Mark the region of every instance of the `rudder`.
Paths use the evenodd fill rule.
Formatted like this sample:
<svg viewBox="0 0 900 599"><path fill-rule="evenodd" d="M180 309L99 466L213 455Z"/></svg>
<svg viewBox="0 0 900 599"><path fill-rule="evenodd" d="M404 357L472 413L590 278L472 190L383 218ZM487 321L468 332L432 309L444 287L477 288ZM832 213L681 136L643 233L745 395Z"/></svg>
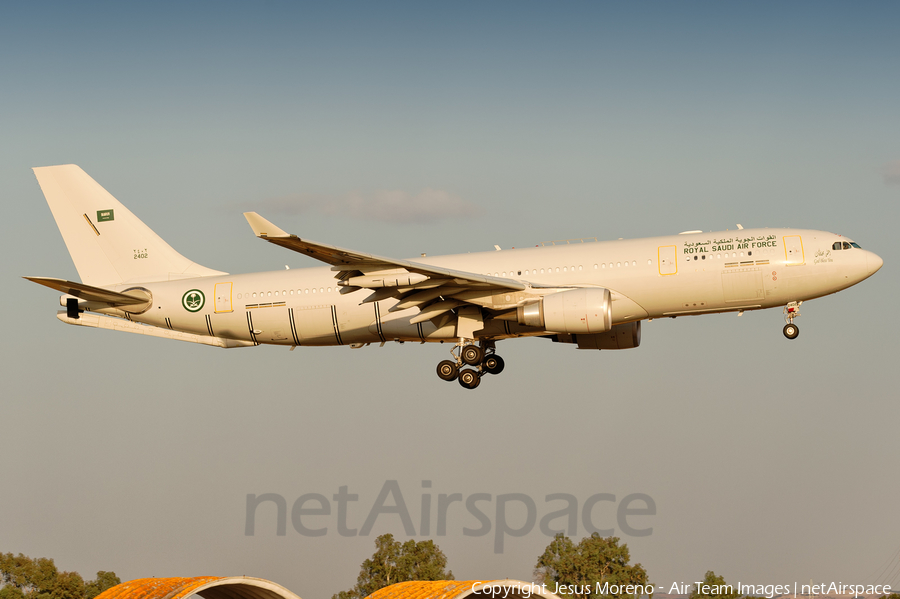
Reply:
<svg viewBox="0 0 900 599"><path fill-rule="evenodd" d="M83 283L100 287L140 281L146 282L226 274L196 264L177 252L80 168L76 164L33 168L34 172Z"/></svg>

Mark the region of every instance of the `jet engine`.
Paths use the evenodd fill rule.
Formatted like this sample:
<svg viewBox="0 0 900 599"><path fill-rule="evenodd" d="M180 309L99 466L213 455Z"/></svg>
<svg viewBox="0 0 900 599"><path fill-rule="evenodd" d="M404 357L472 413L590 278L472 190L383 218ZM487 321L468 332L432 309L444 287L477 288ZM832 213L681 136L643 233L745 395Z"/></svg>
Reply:
<svg viewBox="0 0 900 599"><path fill-rule="evenodd" d="M603 288L580 288L546 295L537 301L518 307L516 316L519 324L554 332L574 334L593 334L606 332L612 328L611 301L610 290Z"/></svg>

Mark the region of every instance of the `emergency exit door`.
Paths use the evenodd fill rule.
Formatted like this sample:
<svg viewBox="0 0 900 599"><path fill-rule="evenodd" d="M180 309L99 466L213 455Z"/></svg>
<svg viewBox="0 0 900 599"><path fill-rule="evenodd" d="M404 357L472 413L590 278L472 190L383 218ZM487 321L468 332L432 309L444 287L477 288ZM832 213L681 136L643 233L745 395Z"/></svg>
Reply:
<svg viewBox="0 0 900 599"><path fill-rule="evenodd" d="M215 286L215 312L218 313L232 312L232 289L233 283L229 282L225 283L217 283Z"/></svg>
<svg viewBox="0 0 900 599"><path fill-rule="evenodd" d="M677 250L675 245L669 246L660 246L658 249L658 263L659 273L662 275L671 275L677 273Z"/></svg>
<svg viewBox="0 0 900 599"><path fill-rule="evenodd" d="M785 236L783 239L787 266L804 264L805 260L803 249L801 236L797 235Z"/></svg>

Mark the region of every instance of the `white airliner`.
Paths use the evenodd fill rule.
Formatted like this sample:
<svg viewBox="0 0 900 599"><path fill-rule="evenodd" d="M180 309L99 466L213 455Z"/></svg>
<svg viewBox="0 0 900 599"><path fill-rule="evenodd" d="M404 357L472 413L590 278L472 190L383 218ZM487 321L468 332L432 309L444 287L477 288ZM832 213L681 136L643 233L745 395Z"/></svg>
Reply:
<svg viewBox="0 0 900 599"><path fill-rule="evenodd" d="M883 264L882 259L849 239L823 231L778 228L746 229L707 233L691 231L671 236L617 241L575 240L544 243L531 248L398 260L317 243L289 234L252 211L244 214L257 237L328 264L322 267L233 275L203 267L179 254L76 165L60 165L33 169L81 278L81 283L43 277L25 278L63 292L58 319L71 324L135 333L229 348L261 345L304 346L348 345L355 348L378 342L450 342L452 359L439 362L437 376L471 389L478 386L484 373L499 374L505 363L494 351L497 340L536 335L585 349L629 349L640 345L641 320L783 307L786 323L782 333L791 340L800 332L794 322L801 302L843 290L873 275Z"/></svg>

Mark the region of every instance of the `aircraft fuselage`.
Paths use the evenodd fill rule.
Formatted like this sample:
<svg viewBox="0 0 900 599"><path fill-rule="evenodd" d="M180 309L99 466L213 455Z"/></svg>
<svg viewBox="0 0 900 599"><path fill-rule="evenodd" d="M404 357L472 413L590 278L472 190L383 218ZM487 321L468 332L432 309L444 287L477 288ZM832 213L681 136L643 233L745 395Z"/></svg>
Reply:
<svg viewBox="0 0 900 599"><path fill-rule="evenodd" d="M613 241L564 243L498 251L415 258L417 263L518 280L529 286L523 291L479 294L470 291L470 301L496 314L546 294L568 288L591 287L610 289L613 325L647 319L777 307L834 293L866 279L883 264L875 253L856 247L842 248L851 240L825 231L764 228ZM126 317L132 321L171 330L256 344L297 345L341 345L391 341L449 341L460 337L452 321L442 325L439 318L413 324L409 321L420 313L417 307L391 312L401 300L392 297L363 304L371 288L342 294L333 268L326 266L270 272L191 278L159 282L137 282L115 286L116 292L143 288L152 295L152 304L142 313L126 313L118 308L100 308L93 311ZM475 337L492 340L553 333L514 321L487 317Z"/></svg>

